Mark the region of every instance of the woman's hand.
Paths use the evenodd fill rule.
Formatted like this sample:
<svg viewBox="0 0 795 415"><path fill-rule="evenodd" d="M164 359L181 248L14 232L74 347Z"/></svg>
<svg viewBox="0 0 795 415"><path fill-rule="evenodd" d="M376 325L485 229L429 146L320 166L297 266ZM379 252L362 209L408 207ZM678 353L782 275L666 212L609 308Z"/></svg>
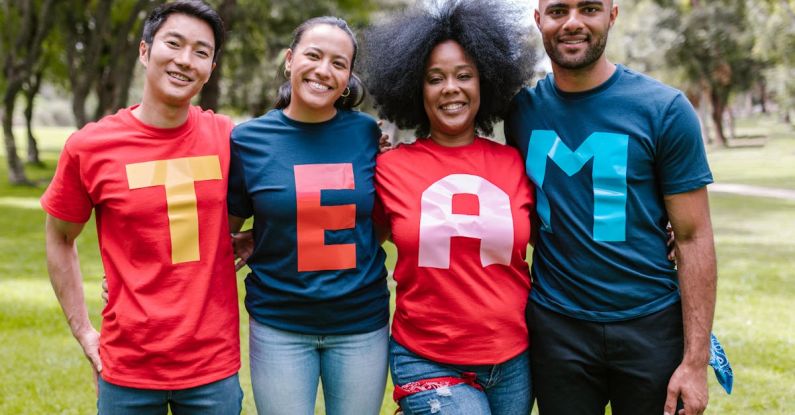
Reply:
<svg viewBox="0 0 795 415"><path fill-rule="evenodd" d="M232 232L231 235L233 250L236 262L235 263L235 270L237 271L245 265L253 253L254 245L253 232L250 228L249 230L240 232Z"/></svg>

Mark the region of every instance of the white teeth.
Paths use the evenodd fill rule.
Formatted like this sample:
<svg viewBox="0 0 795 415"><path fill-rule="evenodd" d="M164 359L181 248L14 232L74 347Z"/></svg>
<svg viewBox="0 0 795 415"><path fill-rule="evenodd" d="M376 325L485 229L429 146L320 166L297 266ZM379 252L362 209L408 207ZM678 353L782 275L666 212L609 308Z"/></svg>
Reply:
<svg viewBox="0 0 795 415"><path fill-rule="evenodd" d="M187 77L181 74L170 72L169 75L174 78L184 81L189 81L191 80Z"/></svg>
<svg viewBox="0 0 795 415"><path fill-rule="evenodd" d="M451 104L443 105L441 108L444 110L450 111L457 110L465 106L461 103L453 103Z"/></svg>
<svg viewBox="0 0 795 415"><path fill-rule="evenodd" d="M312 88L316 90L325 91L330 90L331 88L314 81L307 81L308 85Z"/></svg>
<svg viewBox="0 0 795 415"><path fill-rule="evenodd" d="M570 45L583 43L586 41L584 40L578 40L574 41L563 41L564 44L570 44Z"/></svg>

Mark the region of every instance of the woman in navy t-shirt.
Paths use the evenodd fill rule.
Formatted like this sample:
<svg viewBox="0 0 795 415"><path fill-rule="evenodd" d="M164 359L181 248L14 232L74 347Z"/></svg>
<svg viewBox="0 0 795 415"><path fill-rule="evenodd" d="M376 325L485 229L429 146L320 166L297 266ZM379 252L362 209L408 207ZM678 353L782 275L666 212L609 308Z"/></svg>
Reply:
<svg viewBox="0 0 795 415"><path fill-rule="evenodd" d="M232 133L228 202L233 231L239 230L245 218L254 217L254 251L247 261L251 271L246 279L246 307L250 315L250 358L253 390L258 414L313 414L319 378L322 382L327 414L379 414L386 382L388 331L388 290L386 284L385 255L376 236L371 218L375 196L373 178L380 131L374 118L351 110L363 99L363 89L353 70L358 45L346 22L333 16L309 19L297 28L286 56L285 73L289 80L281 87L275 109L262 116L237 126Z"/></svg>

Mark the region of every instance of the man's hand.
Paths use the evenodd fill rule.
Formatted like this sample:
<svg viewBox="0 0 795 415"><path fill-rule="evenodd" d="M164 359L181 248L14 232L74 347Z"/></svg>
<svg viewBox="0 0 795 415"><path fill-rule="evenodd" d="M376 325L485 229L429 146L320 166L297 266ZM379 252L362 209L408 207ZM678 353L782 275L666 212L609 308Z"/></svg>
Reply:
<svg viewBox="0 0 795 415"><path fill-rule="evenodd" d="M81 332L75 334L75 337L78 341L86 357L92 365L93 383L96 391L98 392L98 375L102 370L102 365L99 354L99 346L100 334L90 325L88 328Z"/></svg>
<svg viewBox="0 0 795 415"><path fill-rule="evenodd" d="M670 223L667 224L666 231L668 236L667 245L668 253L667 253L669 261L676 263L676 241L674 232L672 227Z"/></svg>
<svg viewBox="0 0 795 415"><path fill-rule="evenodd" d="M382 133L379 140L379 152L382 153L394 149L390 142L390 138L389 134L383 132L382 126L383 126L383 120L378 120L377 122L378 126L381 130Z"/></svg>
<svg viewBox="0 0 795 415"><path fill-rule="evenodd" d="M101 300L102 298L104 304L107 304L109 301L109 293L107 281L107 276L103 275L101 287L102 288L101 295Z"/></svg>
<svg viewBox="0 0 795 415"><path fill-rule="evenodd" d="M689 365L683 362L674 372L668 384L667 395L664 410L665 415L700 415L705 411L708 401L707 367L702 365ZM678 399L681 399L684 405L684 409L680 409L677 414L676 409Z"/></svg>
<svg viewBox="0 0 795 415"><path fill-rule="evenodd" d="M237 271L242 268L253 253L254 246L253 233L251 229L243 232L233 232L231 235L234 254L236 260L235 269Z"/></svg>

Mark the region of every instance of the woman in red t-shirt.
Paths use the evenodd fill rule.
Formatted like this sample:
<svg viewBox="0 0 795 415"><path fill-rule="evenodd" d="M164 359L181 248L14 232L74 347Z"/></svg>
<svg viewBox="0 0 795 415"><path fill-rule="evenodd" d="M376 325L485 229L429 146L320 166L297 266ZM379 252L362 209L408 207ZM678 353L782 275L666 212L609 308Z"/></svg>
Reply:
<svg viewBox="0 0 795 415"><path fill-rule="evenodd" d="M481 1L477 2L448 2L435 11L414 10L372 28L366 37L366 81L381 116L404 128L415 128L419 139L379 156L376 169L376 189L383 208L376 211L377 222L389 228L399 254L395 271L396 303L390 347L390 368L396 388L394 396L406 414L527 414L532 404L528 354L529 339L524 314L531 283L525 256L530 239L533 192L517 150L477 136L491 133L494 122L508 110L511 98L531 75L535 57L525 43L515 41L523 38L514 12L501 2Z"/></svg>

